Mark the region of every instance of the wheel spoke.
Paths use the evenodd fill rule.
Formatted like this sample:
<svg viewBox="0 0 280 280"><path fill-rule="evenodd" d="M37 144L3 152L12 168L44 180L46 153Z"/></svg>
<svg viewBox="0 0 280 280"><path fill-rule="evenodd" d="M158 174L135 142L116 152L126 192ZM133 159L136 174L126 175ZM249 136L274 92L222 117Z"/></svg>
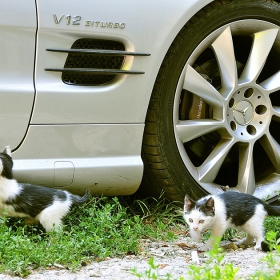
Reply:
<svg viewBox="0 0 280 280"><path fill-rule="evenodd" d="M274 113L273 111L274 118L272 119L276 119L279 123L280 121L280 107L278 106L273 106Z"/></svg>
<svg viewBox="0 0 280 280"><path fill-rule="evenodd" d="M266 80L259 85L265 89L270 92L274 92L280 89L280 71L278 71L278 72Z"/></svg>
<svg viewBox="0 0 280 280"><path fill-rule="evenodd" d="M239 81L241 84L246 82L250 82L256 80L263 67L265 63L269 53L276 38L278 31L278 29L269 29L271 30L262 31L254 34L253 46L252 46L249 58L244 69Z"/></svg>
<svg viewBox="0 0 280 280"><path fill-rule="evenodd" d="M238 181L238 185L236 188L238 191L246 193L253 194L255 190L255 176L254 172L253 153L253 145L254 144L250 143L247 145L241 145L239 151L239 160Z"/></svg>
<svg viewBox="0 0 280 280"><path fill-rule="evenodd" d="M216 55L221 73L222 87L221 93L225 97L233 90L237 82L237 71L235 58L232 38L231 34L230 27L227 27L219 37L215 41L212 45Z"/></svg>
<svg viewBox="0 0 280 280"><path fill-rule="evenodd" d="M214 108L218 109L218 112L222 113L223 109L223 103L222 98L219 92L208 82L196 71L189 65L188 65L186 70L186 74L184 82L183 88L199 96L207 103Z"/></svg>
<svg viewBox="0 0 280 280"><path fill-rule="evenodd" d="M276 170L277 173L280 173L280 146L276 140L269 134L266 135L260 139L260 143L261 143L264 149L271 161Z"/></svg>
<svg viewBox="0 0 280 280"><path fill-rule="evenodd" d="M198 169L199 177L200 182L208 183L212 183L215 179L227 155L234 143L233 138L230 140L226 139L222 139L208 157L204 162Z"/></svg>
<svg viewBox="0 0 280 280"><path fill-rule="evenodd" d="M224 125L223 122L212 120L188 120L184 121L179 121L175 128L179 136L179 137L183 143L187 142L198 137L206 134L221 128L225 126Z"/></svg>

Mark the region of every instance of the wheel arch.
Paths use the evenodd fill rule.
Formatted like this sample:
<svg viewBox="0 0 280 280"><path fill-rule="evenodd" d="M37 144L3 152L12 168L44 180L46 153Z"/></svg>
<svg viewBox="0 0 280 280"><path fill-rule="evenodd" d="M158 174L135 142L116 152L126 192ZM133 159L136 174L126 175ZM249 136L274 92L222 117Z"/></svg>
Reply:
<svg viewBox="0 0 280 280"><path fill-rule="evenodd" d="M162 66L164 60L172 44L177 37L180 32L190 20L192 20L198 12L202 10L208 5L215 0L208 0L206 1L189 1L188 5L184 5L184 3L180 3L178 6L178 16L175 22L171 23L172 27L168 31L164 33L164 37L159 49L158 49L156 54L155 49L159 47L159 45L154 45L154 49L155 50L150 50L152 59L155 61L153 69L150 75L151 75L149 81L151 82L150 89L146 94L148 95L145 102L147 102L144 107L145 107L144 118L146 117L149 103L151 98L152 92L155 85L156 79L159 73Z"/></svg>

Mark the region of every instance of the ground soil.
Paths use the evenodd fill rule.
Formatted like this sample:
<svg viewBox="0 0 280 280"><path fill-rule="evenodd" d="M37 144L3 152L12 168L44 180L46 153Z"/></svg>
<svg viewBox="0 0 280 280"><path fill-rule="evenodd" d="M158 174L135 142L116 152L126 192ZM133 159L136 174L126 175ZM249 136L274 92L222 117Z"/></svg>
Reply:
<svg viewBox="0 0 280 280"><path fill-rule="evenodd" d="M160 279L165 279L166 274L170 273L174 279L179 279L179 275L187 279L189 265L196 263L192 256L192 252L197 250L197 244L193 243L184 233L179 233L177 239L171 242L156 241L152 241L148 239L141 240L141 251L139 255L128 255L123 258L108 258L100 262L93 262L89 264L84 264L79 271L72 272L59 264L45 269L34 270L30 275L24 278L30 280L57 280L72 280L76 279L83 280L87 279L108 280L118 280L123 279L134 280L140 279L132 274L131 269L136 268L138 273L143 273L151 267L147 263L152 256L154 259L154 263L159 265L157 272ZM237 279L251 279L250 275L254 274L257 271L263 271L267 268L265 264L261 259L265 257L266 253L249 248L237 248L228 242L221 245L227 246L224 263L231 263L239 269L238 275ZM205 265L207 258L204 253L198 252L199 266ZM12 279L19 280L23 278L0 274L0 280L5 280ZM230 250L228 247L232 247Z"/></svg>

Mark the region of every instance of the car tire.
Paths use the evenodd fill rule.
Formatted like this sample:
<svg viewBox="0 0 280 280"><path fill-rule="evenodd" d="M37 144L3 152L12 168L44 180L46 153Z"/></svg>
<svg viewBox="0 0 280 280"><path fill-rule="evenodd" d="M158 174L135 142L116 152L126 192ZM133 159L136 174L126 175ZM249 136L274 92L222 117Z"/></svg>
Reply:
<svg viewBox="0 0 280 280"><path fill-rule="evenodd" d="M157 197L162 193L168 199L174 201L182 201L185 193L196 199L208 193L215 194L228 188L242 192L250 193L262 198L276 199L279 188L276 184L280 174L280 136L279 131L280 109L280 71L280 35L278 31L280 24L280 4L272 1L244 0L228 1L213 1L191 18L181 30L170 47L162 64L155 83L148 108L143 139L142 156L144 164L144 174L140 189L142 194Z"/></svg>

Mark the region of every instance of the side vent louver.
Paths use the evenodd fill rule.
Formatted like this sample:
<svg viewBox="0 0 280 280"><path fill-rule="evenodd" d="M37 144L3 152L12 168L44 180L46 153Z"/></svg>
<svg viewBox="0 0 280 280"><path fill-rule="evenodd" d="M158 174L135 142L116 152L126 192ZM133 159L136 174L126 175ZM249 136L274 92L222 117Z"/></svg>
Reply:
<svg viewBox="0 0 280 280"><path fill-rule="evenodd" d="M71 49L46 49L48 51L64 53L68 53L64 68L46 68L45 71L51 71L62 72L62 81L67 84L72 85L85 85L85 86L106 84L112 81L117 75L124 74L144 74L144 71L123 70L122 68L126 56L149 56L150 54L145 53L129 52L125 51L125 48L123 44L119 42L106 40L86 39L79 39L73 43Z"/></svg>

